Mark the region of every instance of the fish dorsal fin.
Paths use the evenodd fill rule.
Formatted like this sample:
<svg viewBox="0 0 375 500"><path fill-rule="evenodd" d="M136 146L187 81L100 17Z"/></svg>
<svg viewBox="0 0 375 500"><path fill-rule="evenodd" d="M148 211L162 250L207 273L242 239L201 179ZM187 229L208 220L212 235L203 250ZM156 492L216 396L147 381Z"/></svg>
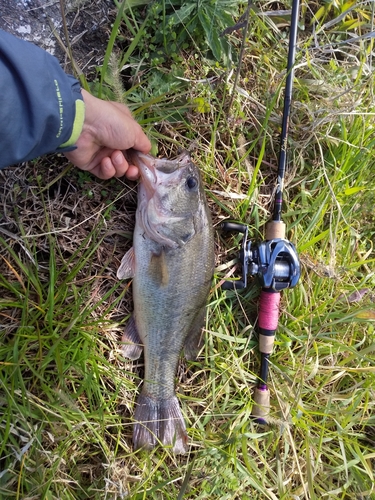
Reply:
<svg viewBox="0 0 375 500"><path fill-rule="evenodd" d="M120 266L117 271L117 278L120 279L127 279L132 278L134 277L135 267L135 257L134 248L132 247L124 256L122 259Z"/></svg>

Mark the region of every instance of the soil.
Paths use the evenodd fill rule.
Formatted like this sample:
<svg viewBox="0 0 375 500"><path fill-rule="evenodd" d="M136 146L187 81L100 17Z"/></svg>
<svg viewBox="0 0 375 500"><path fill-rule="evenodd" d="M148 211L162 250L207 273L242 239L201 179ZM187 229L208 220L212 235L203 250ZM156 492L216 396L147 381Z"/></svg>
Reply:
<svg viewBox="0 0 375 500"><path fill-rule="evenodd" d="M0 0L0 28L22 39L32 42L46 50L58 58L65 71L69 72L70 68L66 49L67 45L64 31L63 18L65 18L74 58L85 75L94 71L96 66L101 64L110 35L112 22L116 14L113 0L79 0L63 1L64 7L64 17L61 11L60 0Z"/></svg>

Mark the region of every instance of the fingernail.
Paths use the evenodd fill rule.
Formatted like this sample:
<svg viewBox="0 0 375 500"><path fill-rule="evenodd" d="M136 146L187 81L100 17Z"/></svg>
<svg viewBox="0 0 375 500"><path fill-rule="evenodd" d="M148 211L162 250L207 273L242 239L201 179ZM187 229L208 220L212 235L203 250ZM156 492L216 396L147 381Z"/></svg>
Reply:
<svg viewBox="0 0 375 500"><path fill-rule="evenodd" d="M124 161L124 157L122 153L120 152L116 153L118 154L113 155L112 159L113 163L117 166L121 166L122 165Z"/></svg>

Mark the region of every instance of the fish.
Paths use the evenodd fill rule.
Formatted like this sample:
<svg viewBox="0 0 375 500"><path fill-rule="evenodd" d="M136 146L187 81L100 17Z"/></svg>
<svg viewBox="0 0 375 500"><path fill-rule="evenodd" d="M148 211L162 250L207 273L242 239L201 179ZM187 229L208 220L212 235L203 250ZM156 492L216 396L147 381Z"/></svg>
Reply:
<svg viewBox="0 0 375 500"><path fill-rule="evenodd" d="M124 356L133 360L138 359L144 350L145 373L141 392L138 397L134 414L133 445L135 450L141 449L150 450L159 445L169 447L175 455L187 452L188 438L185 423L175 391L175 376L182 349L187 359L194 359L199 351L202 328L206 314L206 308L214 270L214 239L212 222L199 169L192 161L188 153L183 153L174 160L160 159L135 151L130 161L139 168L141 180L139 184L136 217L132 248L125 254L117 271L118 279L132 279L134 310L126 326L122 339Z"/></svg>

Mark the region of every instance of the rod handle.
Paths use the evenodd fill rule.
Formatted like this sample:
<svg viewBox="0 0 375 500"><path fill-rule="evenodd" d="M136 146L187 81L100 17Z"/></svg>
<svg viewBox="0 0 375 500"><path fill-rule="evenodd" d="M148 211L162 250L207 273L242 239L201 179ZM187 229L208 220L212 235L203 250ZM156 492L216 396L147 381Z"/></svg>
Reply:
<svg viewBox="0 0 375 500"><path fill-rule="evenodd" d="M263 425L267 424L267 420L270 410L270 392L267 386L268 370L268 359L273 349L275 334L278 324L280 300L281 294L271 289L262 289L259 302L259 317L258 321L259 335L259 350L261 354L261 363L259 380L259 384L255 389L253 397L254 403L252 410L252 414L255 422Z"/></svg>
<svg viewBox="0 0 375 500"><path fill-rule="evenodd" d="M281 295L280 292L277 292L272 289L267 289L263 288L261 292L259 302L259 315L258 319L259 337L259 349L261 353L269 354L272 352L273 340L271 345L271 339L267 339L267 337L273 338L277 329L279 316L280 299Z"/></svg>
<svg viewBox="0 0 375 500"><path fill-rule="evenodd" d="M275 239L285 239L286 233L286 226L284 222L280 221L269 221L266 225L265 233L265 237L266 241L269 241Z"/></svg>
<svg viewBox="0 0 375 500"><path fill-rule="evenodd" d="M252 410L252 416L254 417L254 421L259 424L266 425L267 423L267 418L270 412L270 390L265 386L257 387L254 392L253 398L254 402Z"/></svg>

